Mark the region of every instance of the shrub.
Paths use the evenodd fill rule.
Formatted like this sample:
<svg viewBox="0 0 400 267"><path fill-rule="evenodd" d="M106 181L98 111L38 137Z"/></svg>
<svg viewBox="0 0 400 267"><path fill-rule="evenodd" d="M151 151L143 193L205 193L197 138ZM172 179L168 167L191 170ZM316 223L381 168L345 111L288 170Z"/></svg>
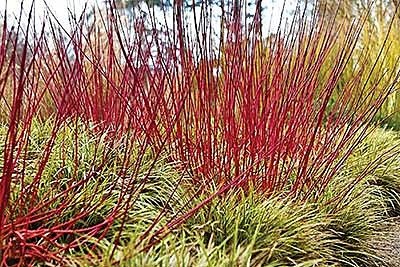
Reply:
<svg viewBox="0 0 400 267"><path fill-rule="evenodd" d="M243 16L243 1L223 7L221 22L223 30L216 43L209 33L212 25L206 14L211 5L204 3L201 7L203 15L193 36L188 32L181 0L174 3L174 26L165 32L159 31L151 14L149 21L139 17L132 21L134 28L125 27L122 17L111 3L104 13L94 15L94 24L87 24L84 14L73 21L69 32L52 19L37 32L32 25L33 5L30 10L26 29L22 28L21 18L15 26L17 38L11 38L4 25L0 46L0 94L7 132L4 139L0 199L1 264L32 264L37 261L62 263L66 253L94 251L101 240L114 243L108 255L111 259L121 243L134 238L134 252L151 249L171 231L200 212L216 199L230 196L231 192L244 192L244 197L253 189L272 202L279 196L291 203L318 202L325 194L334 176L341 172L352 152L368 135L372 120L393 90L398 74L396 70L366 81L361 78L381 67L379 56L370 67L362 65L344 84L331 106L333 95L358 43L364 21L360 20L346 28L346 38L338 40L341 30L334 24L334 18L322 21L314 11L309 18L304 10L296 10L291 24L281 26L277 33L264 40L255 26L262 19L257 15L252 22ZM167 162L176 162L180 178L162 196L142 202L146 192L154 192L158 183L149 183L162 153L168 154ZM141 234L125 237L123 233L136 207L152 201L147 224L132 227ZM358 182L376 168L377 161L371 163L330 201L340 206ZM290 213L290 206L283 206L290 214L289 229L298 243L304 236L290 225L298 223L297 213ZM246 224L246 219L226 217L229 223ZM269 215L264 208L256 205L261 217ZM333 50L336 59L332 62L326 60ZM233 243L238 246L243 238L238 235ZM236 210L248 216L244 205ZM171 200L178 202L178 207L168 207ZM323 64L329 64L329 69L322 71ZM239 234L246 233L248 225ZM43 122L45 128L38 132Z"/></svg>

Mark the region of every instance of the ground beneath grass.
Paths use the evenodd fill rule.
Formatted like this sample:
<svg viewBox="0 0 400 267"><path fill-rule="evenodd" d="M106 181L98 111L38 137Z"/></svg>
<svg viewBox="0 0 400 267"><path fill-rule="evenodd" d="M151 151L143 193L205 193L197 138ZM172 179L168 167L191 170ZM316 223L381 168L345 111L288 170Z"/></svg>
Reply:
<svg viewBox="0 0 400 267"><path fill-rule="evenodd" d="M400 216L392 219L388 222L384 224L381 235L377 237L372 242L373 246L377 249L378 256L382 258L387 265L391 267L396 267L400 266Z"/></svg>

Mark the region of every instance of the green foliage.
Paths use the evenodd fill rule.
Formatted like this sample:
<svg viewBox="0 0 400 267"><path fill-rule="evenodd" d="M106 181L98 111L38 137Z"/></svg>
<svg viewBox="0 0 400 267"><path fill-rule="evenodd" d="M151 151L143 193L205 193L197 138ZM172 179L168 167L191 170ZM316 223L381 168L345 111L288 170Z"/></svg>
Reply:
<svg viewBox="0 0 400 267"><path fill-rule="evenodd" d="M118 0L114 2L118 8L131 8L136 6L140 4L140 3L144 3L151 7L152 6L171 6L171 5L170 1L156 0Z"/></svg>
<svg viewBox="0 0 400 267"><path fill-rule="evenodd" d="M400 190L399 164L398 159L385 160L387 153L396 153L400 146L400 139L396 133L377 128L353 153L348 163L336 177L318 202L309 201L300 203L281 195L270 198L266 198L255 193L245 194L239 191L233 191L223 197L216 199L208 206L198 212L180 228L174 231L161 242L147 251L141 251L135 244L141 232L151 224L151 218L156 215L161 206L160 202L167 202L163 197L174 188L173 183L180 178L172 165L159 164L155 171L153 181L130 213L128 226L122 232L124 243L115 246L110 239L95 241L98 251L90 258L85 254L78 253L68 256L68 265L73 266L110 266L114 264L121 266L372 266L384 266L384 262L378 257L377 246L370 241L378 237L377 231L393 208L390 204L400 199L388 194L390 190L387 184ZM354 179L377 158L385 158L375 164L373 173L353 188L342 202L331 201L345 187L349 187ZM176 203L186 198L185 190L180 189L168 206L173 212L178 212ZM109 254L114 247L116 252L111 260ZM199 196L192 202L201 202L204 196ZM386 239L383 235L378 238Z"/></svg>
<svg viewBox="0 0 400 267"><path fill-rule="evenodd" d="M334 14L338 8L338 15L337 24L343 26L350 25L356 17L365 19L365 23L359 41L351 59L343 73L338 87L338 91L344 90L344 86L348 81L353 79L362 69L367 70L359 77L364 85L362 88L355 88L352 92L354 98L356 99L362 95L365 97L365 88L370 87L375 88L375 93L368 96L369 99L373 99L383 91L387 82L396 82L396 85L376 116L376 120L390 128L396 129L400 129L400 98L399 94L400 84L395 78L394 73L399 70L399 62L400 38L400 18L399 13L396 9L397 1L387 0L374 1L352 0L344 1L319 1L321 15L321 19L325 19L330 14ZM334 48L328 61L334 62L339 48ZM346 40L347 34L342 34L337 37ZM386 39L386 45L382 46ZM367 101L363 105L368 105ZM328 64L325 68L329 69ZM335 101L335 97L331 100Z"/></svg>

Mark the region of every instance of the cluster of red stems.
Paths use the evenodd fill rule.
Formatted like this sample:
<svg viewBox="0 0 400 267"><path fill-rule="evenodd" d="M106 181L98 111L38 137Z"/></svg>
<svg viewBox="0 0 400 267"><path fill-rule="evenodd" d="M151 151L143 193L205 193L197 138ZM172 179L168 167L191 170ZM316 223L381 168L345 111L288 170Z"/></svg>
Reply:
<svg viewBox="0 0 400 267"><path fill-rule="evenodd" d="M361 59L352 79L338 90L338 82L353 53L363 26L363 20L356 21L345 29L336 25L334 15L321 19L320 13L296 10L291 23L281 24L277 32L265 38L261 33L261 18L257 15L250 21L244 18L241 0L223 7L220 37L211 36L211 22L206 17L197 18L195 32L189 32L181 1L173 1L174 26L166 32L158 31L150 11L150 19L136 18L127 28L120 13L111 5L102 13L93 13L95 23L87 23L85 13L71 21L71 30L66 30L53 19L38 30L33 22L34 10L30 8L28 24L22 24L22 15L11 30L5 13L0 44L0 92L1 120L9 128L2 148L3 157L0 184L0 265L28 265L38 261L62 262L64 254L83 244L92 237L102 240L116 220L124 220L147 179L137 179L145 151L152 150L154 157L153 166L160 156L167 153L169 161L180 162L181 171L189 174L196 191L188 190L192 194L206 194L205 200L182 214L178 214L165 226L157 226L159 217L144 234L138 247L150 247L216 197L224 195L228 190L252 188L268 196L283 193L300 200L318 198L332 179L341 169L352 151L368 133L368 127L382 104L393 89L393 84L383 84L378 80L368 83L359 78L371 69L363 68ZM55 181L50 188L58 194L37 194L57 136L64 125L79 121L95 123L98 133L107 133L110 150L121 138L127 145L119 176L124 178L122 187L115 182L109 188L119 188L119 201L107 217L91 226L82 226L79 222L101 207L111 192L97 187L84 201L77 202L76 193L85 190L86 184L107 166L107 151L93 159L93 170L83 175L77 172L80 165L77 148L74 157L76 169L65 186ZM53 127L39 160L33 177L28 177L25 168L30 156L28 149L33 119L51 120ZM59 219L79 205L80 209L65 221ZM204 17L210 7L204 0L201 9ZM59 242L68 234L69 242ZM394 71L385 75L398 75ZM362 179L364 173L354 180Z"/></svg>

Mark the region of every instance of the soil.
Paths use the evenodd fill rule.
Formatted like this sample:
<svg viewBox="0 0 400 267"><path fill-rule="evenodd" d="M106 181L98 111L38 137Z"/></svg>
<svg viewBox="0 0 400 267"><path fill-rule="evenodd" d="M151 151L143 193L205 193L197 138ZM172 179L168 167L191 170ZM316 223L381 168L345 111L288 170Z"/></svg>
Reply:
<svg viewBox="0 0 400 267"><path fill-rule="evenodd" d="M388 267L400 267L400 216L392 219L388 222L384 224L382 228L382 232L375 238L371 241L372 247L376 250L377 254L383 261Z"/></svg>

